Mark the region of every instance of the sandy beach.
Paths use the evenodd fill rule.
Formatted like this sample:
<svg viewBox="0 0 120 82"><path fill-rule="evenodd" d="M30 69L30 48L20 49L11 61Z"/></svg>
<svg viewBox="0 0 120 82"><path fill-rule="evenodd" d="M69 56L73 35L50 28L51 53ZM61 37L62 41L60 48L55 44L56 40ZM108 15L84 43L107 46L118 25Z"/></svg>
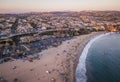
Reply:
<svg viewBox="0 0 120 82"><path fill-rule="evenodd" d="M94 33L83 35L73 37L73 39L62 42L62 44L57 47L52 47L39 53L40 57L40 59L33 60L33 62L29 62L28 60L17 60L1 64L0 65L0 77L4 77L6 79L10 82L75 82L75 70L80 56L80 52L81 54L84 47L90 39L94 38L94 37L103 33L105 32L92 32Z"/></svg>

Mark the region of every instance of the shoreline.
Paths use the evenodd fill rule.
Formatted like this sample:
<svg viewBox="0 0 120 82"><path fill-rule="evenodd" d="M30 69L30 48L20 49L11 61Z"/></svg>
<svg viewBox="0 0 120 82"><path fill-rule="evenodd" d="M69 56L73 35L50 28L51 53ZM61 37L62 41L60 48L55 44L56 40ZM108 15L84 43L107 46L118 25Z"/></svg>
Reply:
<svg viewBox="0 0 120 82"><path fill-rule="evenodd" d="M82 82L80 81L85 82L87 81L86 70L86 62L85 64L87 55L89 49L94 42L100 38L104 37L105 36L109 35L113 32L110 33L107 33L101 34L97 36L96 36L89 41L84 48L79 59L79 62L82 62L80 63L78 63L76 70L76 77L77 77L77 73L81 73L79 75L79 77L82 76L81 79L77 78L76 78L77 82ZM79 68L79 72L78 70Z"/></svg>
<svg viewBox="0 0 120 82"><path fill-rule="evenodd" d="M85 64L87 55L89 49L94 42L95 41L98 39L107 35L111 33L103 33L105 34L101 34L97 36L96 36L89 41L88 42L85 46L83 50L79 59L80 60L78 61L82 63L79 63L78 64L76 68L76 80L78 82L86 82L87 81L86 70L86 62ZM77 78L78 74L79 76L79 78ZM81 78L80 79L80 77L81 77Z"/></svg>
<svg viewBox="0 0 120 82"><path fill-rule="evenodd" d="M105 33L107 32L96 32L94 35L94 33L90 35L89 36L85 41L86 42L84 42L80 45L78 47L75 61L74 66L74 82L76 82L76 70L79 63L80 56L82 55L84 49L89 42L93 39L99 36L100 35L104 34Z"/></svg>
<svg viewBox="0 0 120 82"><path fill-rule="evenodd" d="M25 82L75 82L75 73L77 65L79 61L80 54L81 54L84 48L89 41L89 40L98 35L105 33L106 32L93 32L93 33L77 36L76 35L73 39L62 42L62 44L61 45L57 47L53 47L43 51L39 53L41 56L39 60L35 60L32 62L31 62L24 60L18 60L10 62L4 63L5 64L0 64L0 77L2 76L11 82L16 78L20 81ZM14 69L12 68L17 67Z"/></svg>

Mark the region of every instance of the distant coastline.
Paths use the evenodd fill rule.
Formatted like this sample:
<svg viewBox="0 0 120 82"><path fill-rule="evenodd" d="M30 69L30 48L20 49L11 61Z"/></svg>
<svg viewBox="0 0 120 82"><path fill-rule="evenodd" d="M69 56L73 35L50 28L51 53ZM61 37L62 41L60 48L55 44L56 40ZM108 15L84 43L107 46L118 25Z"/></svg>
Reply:
<svg viewBox="0 0 120 82"><path fill-rule="evenodd" d="M33 11L19 12L0 12L0 14L33 14L46 13L71 13L78 12L76 13L81 12L120 12L120 10L84 10L76 11L64 10L66 11L62 10L64 11Z"/></svg>

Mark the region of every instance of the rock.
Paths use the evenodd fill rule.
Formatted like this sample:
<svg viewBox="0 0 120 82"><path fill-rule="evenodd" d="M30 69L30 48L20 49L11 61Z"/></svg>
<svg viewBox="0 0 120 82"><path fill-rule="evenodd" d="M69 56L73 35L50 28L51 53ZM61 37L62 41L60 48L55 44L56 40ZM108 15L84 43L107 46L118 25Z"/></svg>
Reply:
<svg viewBox="0 0 120 82"><path fill-rule="evenodd" d="M28 57L27 55L28 61L33 62L34 56L33 55L29 55Z"/></svg>
<svg viewBox="0 0 120 82"><path fill-rule="evenodd" d="M40 80L40 78L37 79Z"/></svg>
<svg viewBox="0 0 120 82"><path fill-rule="evenodd" d="M51 82L56 82L56 79L55 78L51 78Z"/></svg>
<svg viewBox="0 0 120 82"><path fill-rule="evenodd" d="M51 45L54 47L58 47L61 43L62 42L58 42Z"/></svg>
<svg viewBox="0 0 120 82"><path fill-rule="evenodd" d="M17 68L17 66L15 66L12 68L13 70Z"/></svg>
<svg viewBox="0 0 120 82"><path fill-rule="evenodd" d="M59 56L61 54L58 53L57 55Z"/></svg>
<svg viewBox="0 0 120 82"><path fill-rule="evenodd" d="M55 71L55 69L52 69L52 71Z"/></svg>
<svg viewBox="0 0 120 82"><path fill-rule="evenodd" d="M66 50L62 51L65 52L66 52Z"/></svg>
<svg viewBox="0 0 120 82"><path fill-rule="evenodd" d="M34 69L30 69L30 71L34 71Z"/></svg>
<svg viewBox="0 0 120 82"><path fill-rule="evenodd" d="M12 81L15 82L21 82L16 78Z"/></svg>
<svg viewBox="0 0 120 82"><path fill-rule="evenodd" d="M33 62L33 60L37 59L40 60L40 59L38 54L33 54L35 55L31 55L27 56L28 60L28 61Z"/></svg>
<svg viewBox="0 0 120 82"><path fill-rule="evenodd" d="M47 75L48 74L52 73L50 71L46 71Z"/></svg>
<svg viewBox="0 0 120 82"><path fill-rule="evenodd" d="M32 62L33 62L33 59L30 59L27 61Z"/></svg>
<svg viewBox="0 0 120 82"><path fill-rule="evenodd" d="M43 65L46 66L47 66L47 64Z"/></svg>

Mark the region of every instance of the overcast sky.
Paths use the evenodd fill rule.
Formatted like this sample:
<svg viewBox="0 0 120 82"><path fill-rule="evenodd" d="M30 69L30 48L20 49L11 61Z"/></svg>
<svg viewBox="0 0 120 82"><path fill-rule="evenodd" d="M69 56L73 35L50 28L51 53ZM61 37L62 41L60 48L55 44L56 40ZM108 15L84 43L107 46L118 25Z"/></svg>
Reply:
<svg viewBox="0 0 120 82"><path fill-rule="evenodd" d="M120 10L120 0L0 0L0 10L1 14L3 12L31 12L34 11L32 12L36 11L34 12L47 11L75 11L90 10Z"/></svg>

